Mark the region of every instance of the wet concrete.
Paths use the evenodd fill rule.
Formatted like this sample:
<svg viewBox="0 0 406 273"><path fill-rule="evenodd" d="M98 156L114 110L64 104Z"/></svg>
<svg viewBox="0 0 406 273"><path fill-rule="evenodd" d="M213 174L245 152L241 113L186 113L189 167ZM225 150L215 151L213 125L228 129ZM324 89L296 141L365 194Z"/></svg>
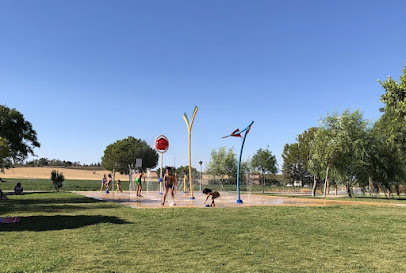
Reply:
<svg viewBox="0 0 406 273"><path fill-rule="evenodd" d="M190 199L192 194L180 192L176 193L174 199L168 194L165 205L161 205L163 197L159 192L143 192L143 196L141 197L136 196L135 192L113 192L107 193L99 191L78 191L73 193L100 200L117 203L126 206L137 208L185 207L196 207L205 208L203 203L207 196L199 192L195 192L192 196L196 199ZM405 204L356 201L336 200L314 199L271 196L256 194L241 194L242 205L236 203L237 197L237 193L220 192L220 197L215 200L216 207L235 207L258 206L324 206L340 204L355 205L406 206ZM207 203L210 204L210 197Z"/></svg>

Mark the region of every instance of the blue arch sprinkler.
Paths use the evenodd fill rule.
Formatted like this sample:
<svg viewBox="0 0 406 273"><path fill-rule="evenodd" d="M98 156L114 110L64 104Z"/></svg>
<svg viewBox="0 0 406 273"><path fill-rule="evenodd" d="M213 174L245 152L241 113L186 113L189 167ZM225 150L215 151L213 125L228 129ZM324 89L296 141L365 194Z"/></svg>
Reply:
<svg viewBox="0 0 406 273"><path fill-rule="evenodd" d="M222 138L226 138L231 136L236 137L242 137L241 134L241 133L245 132L245 134L244 134L239 157L237 175L237 199L236 203L239 204L243 203L243 202L240 197L240 169L242 156L244 144L246 139L246 137L250 130L252 125L253 125L254 121L252 121L245 129L240 131L241 130L237 129L229 135Z"/></svg>

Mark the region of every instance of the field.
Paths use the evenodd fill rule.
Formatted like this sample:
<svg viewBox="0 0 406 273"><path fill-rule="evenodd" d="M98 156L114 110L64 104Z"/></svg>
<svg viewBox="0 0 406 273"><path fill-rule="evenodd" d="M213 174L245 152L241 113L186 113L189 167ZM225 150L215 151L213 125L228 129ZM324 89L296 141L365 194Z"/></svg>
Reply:
<svg viewBox="0 0 406 273"><path fill-rule="evenodd" d="M105 173L107 176L110 172L106 170L94 169L95 170L89 169L79 168L72 168L50 167L19 167L15 168L6 169L4 174L0 174L0 177L5 178L31 179L50 179L50 175L52 170L56 170L63 173L66 180L95 180L100 181ZM122 175L116 172L116 179L125 180L129 181L128 175ZM155 173L151 173L151 176L156 177Z"/></svg>
<svg viewBox="0 0 406 273"><path fill-rule="evenodd" d="M10 200L0 203L0 216L22 216L21 222L13 224L0 224L0 246L1 272L402 272L406 271L404 244L405 239L406 209L397 207L366 206L284 207L209 208L135 209L87 198L70 193L38 193L21 196L10 196Z"/></svg>

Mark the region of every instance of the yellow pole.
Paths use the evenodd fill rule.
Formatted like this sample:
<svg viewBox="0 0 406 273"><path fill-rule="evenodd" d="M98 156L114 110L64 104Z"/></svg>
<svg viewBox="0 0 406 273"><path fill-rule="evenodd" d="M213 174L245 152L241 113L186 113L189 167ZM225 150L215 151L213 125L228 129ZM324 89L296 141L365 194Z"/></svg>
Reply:
<svg viewBox="0 0 406 273"><path fill-rule="evenodd" d="M189 150L188 148L189 152L189 180L190 186L191 198L194 199L193 193L192 176L191 158L191 130L189 130L188 138L189 146Z"/></svg>
<svg viewBox="0 0 406 273"><path fill-rule="evenodd" d="M192 179L192 175L191 156L191 132L194 120L195 117L199 107L195 106L191 122L190 125L186 112L183 117L186 123L188 130L188 141L189 147L188 145L189 163L189 180L190 184L191 198L189 199L195 199L193 195Z"/></svg>

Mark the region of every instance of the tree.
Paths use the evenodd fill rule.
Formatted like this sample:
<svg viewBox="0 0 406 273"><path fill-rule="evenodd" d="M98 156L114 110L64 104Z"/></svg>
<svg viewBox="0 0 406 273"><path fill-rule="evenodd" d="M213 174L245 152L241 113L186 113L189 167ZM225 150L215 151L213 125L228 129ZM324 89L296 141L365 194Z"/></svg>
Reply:
<svg viewBox="0 0 406 273"><path fill-rule="evenodd" d="M269 145L265 150L260 149L259 148L252 158L251 163L252 167L256 170L260 170L263 177L263 193L265 189L265 178L264 174L267 173L276 174L278 170L277 169L277 162L276 158L269 149Z"/></svg>
<svg viewBox="0 0 406 273"><path fill-rule="evenodd" d="M394 80L389 76L386 81L379 81L382 86L385 90L385 92L381 97L381 101L386 105L379 110L385 114L380 118L381 124L381 129L385 129L385 134L389 142L397 146L404 152L406 151L406 128L405 124L406 120L406 63L399 83Z"/></svg>
<svg viewBox="0 0 406 273"><path fill-rule="evenodd" d="M64 176L62 172L60 174L58 171L54 170L52 170L51 175L51 179L53 182L53 184L57 192L59 192L59 189L62 188L63 184L64 179L65 180Z"/></svg>
<svg viewBox="0 0 406 273"><path fill-rule="evenodd" d="M313 144L315 132L317 131L317 127L312 127L305 131L296 138L297 142L290 144L285 144L282 156L283 160L282 172L287 179L291 182L298 180L302 181L305 184L311 182L310 179L315 169L314 163L310 161L312 153L311 152L311 148ZM314 181L314 187L317 183L317 180ZM315 186L314 188L314 195L315 193Z"/></svg>
<svg viewBox="0 0 406 273"><path fill-rule="evenodd" d="M37 135L30 122L26 121L21 113L15 109L11 109L3 105L0 105L0 145L2 152L0 153L1 159L0 164L0 169L2 172L5 168L9 168L13 163L22 162L30 155L35 155L33 150L40 147L40 144L37 140ZM8 145L8 152L5 151L5 145Z"/></svg>
<svg viewBox="0 0 406 273"><path fill-rule="evenodd" d="M406 178L405 161L405 157L398 146L389 141L385 130L380 126L387 126L380 120L374 124L374 127L369 131L368 148L368 166L367 173L369 181L362 186L369 186L371 190L375 193L382 191L386 194L389 199L393 188L395 189L397 194L400 195L400 186Z"/></svg>
<svg viewBox="0 0 406 273"><path fill-rule="evenodd" d="M364 119L362 114L357 110L351 113L347 108L340 116L336 113L331 115L327 114L325 118L321 120L320 126L315 138L313 150L313 159L321 168L328 167L333 168L336 174L338 179L344 182L347 189L348 196L352 198L352 187L357 183L364 183L367 176L365 175L368 163L367 145L368 141L368 131L367 133L368 122Z"/></svg>
<svg viewBox="0 0 406 273"><path fill-rule="evenodd" d="M7 161L6 163L8 156L9 158L9 152L8 141L5 139L1 137L0 138L0 159L2 167L5 166L7 166Z"/></svg>
<svg viewBox="0 0 406 273"><path fill-rule="evenodd" d="M236 158L236 154L234 152L232 148L227 151L226 147L221 147L217 152L214 148L211 153L211 158L208 165L206 172L216 178L220 178L220 182L222 186L222 190L224 190L224 183L228 180L229 182L237 180L236 179L238 166L238 162Z"/></svg>
<svg viewBox="0 0 406 273"><path fill-rule="evenodd" d="M141 169L145 170L148 168L152 169L157 166L159 156L157 152L152 148L148 145L146 141L129 136L128 138L116 141L116 142L107 146L104 152L104 156L102 158L102 164L107 170L120 172L121 174L125 174L129 175L130 183L130 190L133 190L133 181L132 177L135 172L136 164L136 159L141 157L142 161L142 165Z"/></svg>

